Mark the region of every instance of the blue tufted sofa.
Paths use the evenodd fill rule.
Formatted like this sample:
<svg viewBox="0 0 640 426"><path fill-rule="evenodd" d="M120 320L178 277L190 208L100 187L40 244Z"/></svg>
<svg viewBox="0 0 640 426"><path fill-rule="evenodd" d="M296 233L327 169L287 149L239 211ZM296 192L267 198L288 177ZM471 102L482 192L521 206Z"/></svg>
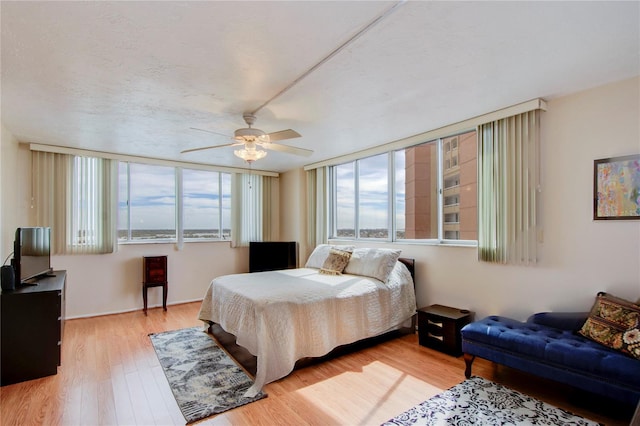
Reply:
<svg viewBox="0 0 640 426"><path fill-rule="evenodd" d="M468 379L471 375L472 363L476 356L533 374L560 382L634 406L640 402L640 361L585 338L576 333L588 317L588 312L583 313L542 313L534 314L525 322L498 316L490 316L467 325L461 330L462 338L462 349L466 366L465 374Z"/></svg>

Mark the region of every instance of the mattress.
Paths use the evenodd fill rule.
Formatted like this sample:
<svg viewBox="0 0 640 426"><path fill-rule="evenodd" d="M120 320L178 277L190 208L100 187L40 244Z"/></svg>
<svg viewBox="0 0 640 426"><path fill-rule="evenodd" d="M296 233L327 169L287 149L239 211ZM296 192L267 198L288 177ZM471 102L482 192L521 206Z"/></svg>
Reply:
<svg viewBox="0 0 640 426"><path fill-rule="evenodd" d="M374 278L357 275L324 275L314 268L303 268L221 276L212 281L203 300L198 319L208 323L217 323L226 331L235 335L238 343L258 358L254 385L248 390L246 396L254 396L265 384L286 376L292 371L297 360L307 357L318 357L326 354L336 347L381 334L400 327L408 322L416 311L415 291L411 275L405 265L397 261L386 283Z"/></svg>

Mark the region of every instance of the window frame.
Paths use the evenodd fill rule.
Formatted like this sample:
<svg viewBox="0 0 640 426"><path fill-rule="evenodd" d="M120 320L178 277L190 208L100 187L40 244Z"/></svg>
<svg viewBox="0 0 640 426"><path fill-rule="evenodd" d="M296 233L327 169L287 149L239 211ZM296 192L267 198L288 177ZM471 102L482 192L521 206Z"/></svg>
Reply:
<svg viewBox="0 0 640 426"><path fill-rule="evenodd" d="M223 241L230 241L231 237L231 221L229 217L229 234L225 239L224 226L225 222L223 212L224 208L223 175L229 175L229 180L231 180L231 174L218 171L208 170L192 169L184 167L180 167L180 205L179 209L180 215L180 227L179 229L183 236L183 242L200 242ZM218 212L218 223L219 237L195 238L188 238L184 236L184 215L185 211L184 206L184 170L191 170L200 172L217 173L218 200L218 204L217 208ZM229 197L231 197L231 192L229 192Z"/></svg>
<svg viewBox="0 0 640 426"><path fill-rule="evenodd" d="M223 211L225 204L223 201L224 196L223 187L223 183L224 175L228 175L229 183L231 180L231 173L213 170L204 170L197 168L193 168L177 166L171 166L174 170L175 194L175 236L172 238L162 238L132 239L131 216L131 164L138 164L149 166L168 167L165 165L160 165L131 161L120 161L118 167L122 164L126 164L126 188L127 194L126 201L126 216L127 220L126 233L126 239L121 239L119 235L122 228L119 220L120 216L118 211L116 229L118 234L116 239L117 245L146 244L152 243L163 244L169 243L174 244L208 242L229 242L231 238L231 224L230 217L227 224L229 228L229 235L225 237L224 228L225 223L224 218ZM218 211L218 215L219 237L193 238L184 238L184 183L183 170L205 171L213 173L217 173L219 202L217 207ZM120 170L118 169L118 191L120 191ZM120 192L118 194L118 202L116 208L120 211ZM228 196L232 197L231 191Z"/></svg>
<svg viewBox="0 0 640 426"><path fill-rule="evenodd" d="M453 133L421 141L411 145L396 149L391 149L381 153L372 154L329 166L329 232L329 240L362 241L370 241L401 244L415 244L477 247L478 240L471 240L449 239L445 237L446 232L444 228L445 222L444 201L444 153L446 139L451 152L451 143L455 137L456 145L455 150L459 150L459 136L469 132L477 131L476 128L465 128ZM395 154L400 152L429 143L436 143L437 171L437 237L421 239L401 239L397 237L397 225L396 215L397 211L396 168ZM360 224L358 211L359 201L359 162L368 158L381 155L386 153L388 161L387 183L388 191L387 203L388 213L388 238L360 238ZM337 236L337 167L348 163L354 163L354 237ZM476 134L476 148L477 146L477 133Z"/></svg>

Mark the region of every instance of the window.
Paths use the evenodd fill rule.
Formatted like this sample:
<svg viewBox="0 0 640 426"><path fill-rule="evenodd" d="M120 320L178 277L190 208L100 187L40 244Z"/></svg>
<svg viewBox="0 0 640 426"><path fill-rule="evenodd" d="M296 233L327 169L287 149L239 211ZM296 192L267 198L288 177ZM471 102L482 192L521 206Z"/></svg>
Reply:
<svg viewBox="0 0 640 426"><path fill-rule="evenodd" d="M362 239L371 238L388 238L389 234L389 173L388 154L379 155L340 165L334 168L336 189L334 203L336 207L334 235L347 238L355 238L356 234Z"/></svg>
<svg viewBox="0 0 640 426"><path fill-rule="evenodd" d="M193 240L202 239L230 239L230 174L209 171L184 169L182 178L183 216L184 225L183 232L184 238Z"/></svg>
<svg viewBox="0 0 640 426"><path fill-rule="evenodd" d="M394 219L394 227L395 231L394 235L394 239L405 239L406 217L406 204L405 181L407 171L405 167L405 157L404 152L397 151L394 154L394 203L395 210Z"/></svg>
<svg viewBox="0 0 640 426"><path fill-rule="evenodd" d="M129 228L129 175L128 177L129 164L125 162L120 162L118 165L118 214L117 223L118 241L125 241L130 239Z"/></svg>
<svg viewBox="0 0 640 426"><path fill-rule="evenodd" d="M332 186L334 205L332 216L333 238L372 238L396 241L408 240L477 241L477 196L476 192L477 150L476 130L469 132L431 141L404 149L358 160L333 167L334 180Z"/></svg>
<svg viewBox="0 0 640 426"><path fill-rule="evenodd" d="M71 181L72 188L71 197L71 208L69 213L71 218L71 237L69 243L72 246L97 246L98 230L100 227L100 220L102 216L99 211L99 207L100 187L101 183L97 171L98 166L101 160L97 158L83 157L73 157L73 177Z"/></svg>
<svg viewBox="0 0 640 426"><path fill-rule="evenodd" d="M123 179L128 187L125 193L129 196L124 200L120 194L119 217L122 221L118 224L119 234L119 240L176 240L176 200L175 167L130 163L120 163L120 186L122 190Z"/></svg>
<svg viewBox="0 0 640 426"><path fill-rule="evenodd" d="M338 237L355 238L355 220L356 214L355 205L355 162L335 166L335 197L336 214L334 215L336 227L334 234Z"/></svg>
<svg viewBox="0 0 640 426"><path fill-rule="evenodd" d="M115 191L115 163L110 160L99 158L79 156L65 156L72 160L73 177L71 177L68 210L65 215L67 219L66 227L67 241L66 253L107 253L112 252L115 246L114 234L115 226L115 219L113 213L113 206Z"/></svg>
<svg viewBox="0 0 640 426"><path fill-rule="evenodd" d="M412 239L438 239L438 231L437 200L438 188L437 168L438 142L430 142L395 152L395 166L396 178L400 174L404 175L404 179L396 183L396 188L401 187L403 197L400 201L405 205L404 213L399 210L396 203L396 236L397 240ZM404 227L398 222L398 214L403 214ZM396 200L400 199L396 193Z"/></svg>
<svg viewBox="0 0 640 426"><path fill-rule="evenodd" d="M231 231L231 175L227 173L187 169L182 170L182 188L177 188L176 167L120 162L119 167L118 227L118 238L119 242L130 241L176 241L178 227L177 218L182 217L183 238L187 240L229 239ZM182 194L182 203L176 202L178 194ZM180 207L182 215L177 214Z"/></svg>
<svg viewBox="0 0 640 426"><path fill-rule="evenodd" d="M383 238L387 239L389 235L389 223L388 219L389 207L389 190L388 186L389 176L388 154L380 155L363 159L358 162L358 182L357 186L358 190L358 232L359 238Z"/></svg>
<svg viewBox="0 0 640 426"><path fill-rule="evenodd" d="M459 199L457 195L453 195L453 196L444 197L444 205L447 206L452 206L459 205Z"/></svg>
<svg viewBox="0 0 640 426"><path fill-rule="evenodd" d="M459 223L459 214L457 213L445 213L444 218L445 225L446 224L452 224Z"/></svg>
<svg viewBox="0 0 640 426"><path fill-rule="evenodd" d="M32 205L35 209L35 225L52 227L52 254L89 254L112 253L115 247L115 236L116 222L114 205L115 201L117 177L116 162L107 159L38 151L33 150L31 154L33 175L32 179Z"/></svg>

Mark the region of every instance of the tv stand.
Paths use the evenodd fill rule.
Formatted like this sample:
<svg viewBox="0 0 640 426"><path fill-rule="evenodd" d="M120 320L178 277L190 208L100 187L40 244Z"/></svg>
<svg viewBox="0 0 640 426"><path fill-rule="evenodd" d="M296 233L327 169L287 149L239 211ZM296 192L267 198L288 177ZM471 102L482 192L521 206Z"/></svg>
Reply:
<svg viewBox="0 0 640 426"><path fill-rule="evenodd" d="M0 355L0 385L7 385L55 374L61 362L61 347L63 334L65 311L65 293L66 271L56 271L54 277L39 277L35 285L23 285L12 291L3 291L0 295Z"/></svg>

